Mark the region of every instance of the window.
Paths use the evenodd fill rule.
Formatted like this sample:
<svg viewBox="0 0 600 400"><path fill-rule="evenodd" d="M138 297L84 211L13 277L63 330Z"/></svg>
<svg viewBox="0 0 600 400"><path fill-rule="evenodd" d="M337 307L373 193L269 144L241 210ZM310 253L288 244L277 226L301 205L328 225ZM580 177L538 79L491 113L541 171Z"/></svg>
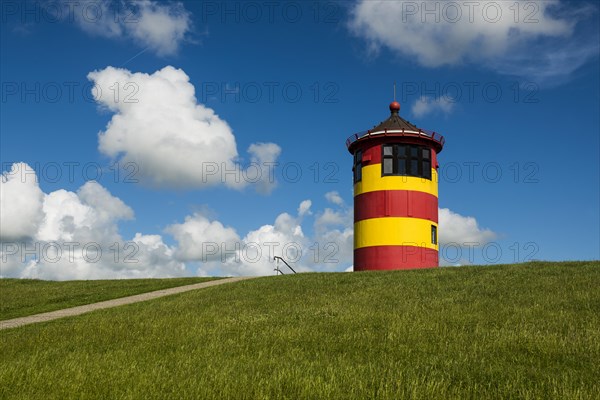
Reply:
<svg viewBox="0 0 600 400"><path fill-rule="evenodd" d="M393 159L389 158L384 158L384 164L383 166L384 174L392 174L393 172Z"/></svg>
<svg viewBox="0 0 600 400"><path fill-rule="evenodd" d="M426 148L422 148L421 160L422 168L422 174L421 176L427 179L431 180L431 170L432 166L431 161L431 153L430 149Z"/></svg>
<svg viewBox="0 0 600 400"><path fill-rule="evenodd" d="M385 175L389 175L394 174L394 171L398 169L395 164L396 156L394 152L395 147L390 145L383 145L383 158L382 169L383 167L382 174Z"/></svg>
<svg viewBox="0 0 600 400"><path fill-rule="evenodd" d="M432 244L437 244L437 227L433 225L431 225L431 240Z"/></svg>
<svg viewBox="0 0 600 400"><path fill-rule="evenodd" d="M431 180L431 151L429 148L413 145L406 145L397 144L393 145L382 145L382 176L391 175L400 175L420 177Z"/></svg>
<svg viewBox="0 0 600 400"><path fill-rule="evenodd" d="M358 182L362 180L362 150L359 150L355 153L354 158L354 164L353 169L354 183Z"/></svg>

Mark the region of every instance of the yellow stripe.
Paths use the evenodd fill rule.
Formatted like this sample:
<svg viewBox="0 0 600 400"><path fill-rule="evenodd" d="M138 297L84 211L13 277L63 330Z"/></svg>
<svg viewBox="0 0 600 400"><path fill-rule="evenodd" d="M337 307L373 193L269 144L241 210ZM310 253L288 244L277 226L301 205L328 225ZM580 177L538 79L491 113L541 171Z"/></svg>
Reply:
<svg viewBox="0 0 600 400"><path fill-rule="evenodd" d="M416 218L394 217L387 217L385 218L375 218L358 221L354 225L354 248L374 246L394 245L417 246L438 250L438 245L431 244L431 225L437 226L438 225L428 220Z"/></svg>
<svg viewBox="0 0 600 400"><path fill-rule="evenodd" d="M386 190L407 190L424 192L438 197L438 177L436 169L432 167L432 179L430 180L424 178L405 176L381 176L381 163L364 166L362 169L362 180L354 185L354 196L368 192Z"/></svg>

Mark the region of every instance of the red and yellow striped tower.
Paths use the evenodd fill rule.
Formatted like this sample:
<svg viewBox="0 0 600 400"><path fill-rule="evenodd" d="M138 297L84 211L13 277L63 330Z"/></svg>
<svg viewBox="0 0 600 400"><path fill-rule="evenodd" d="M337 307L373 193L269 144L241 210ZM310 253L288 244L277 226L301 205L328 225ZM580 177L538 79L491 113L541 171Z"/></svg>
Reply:
<svg viewBox="0 0 600 400"><path fill-rule="evenodd" d="M444 146L444 137L434 132L429 132L417 127L399 116L400 104L394 100L390 105L391 116L373 129L353 135L346 142L349 151L354 157L354 270L388 270L438 267L438 195L437 156Z"/></svg>

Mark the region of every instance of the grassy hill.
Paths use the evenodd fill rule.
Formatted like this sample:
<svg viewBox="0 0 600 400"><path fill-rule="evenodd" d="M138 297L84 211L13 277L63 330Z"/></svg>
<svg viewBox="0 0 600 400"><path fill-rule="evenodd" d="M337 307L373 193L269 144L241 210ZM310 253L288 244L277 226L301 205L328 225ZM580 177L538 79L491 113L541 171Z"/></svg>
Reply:
<svg viewBox="0 0 600 400"><path fill-rule="evenodd" d="M550 399L600 399L600 262L567 262L503 266L447 268L432 270L331 274L304 274L263 278L199 290L160 299L0 332L0 399L30 399L180 399L330 399L368 398L463 399L537 398Z"/></svg>
<svg viewBox="0 0 600 400"><path fill-rule="evenodd" d="M169 288L212 280L217 278L194 278L149 279L105 280L71 281L60 282L25 279L0 279L0 320L5 320L87 304Z"/></svg>

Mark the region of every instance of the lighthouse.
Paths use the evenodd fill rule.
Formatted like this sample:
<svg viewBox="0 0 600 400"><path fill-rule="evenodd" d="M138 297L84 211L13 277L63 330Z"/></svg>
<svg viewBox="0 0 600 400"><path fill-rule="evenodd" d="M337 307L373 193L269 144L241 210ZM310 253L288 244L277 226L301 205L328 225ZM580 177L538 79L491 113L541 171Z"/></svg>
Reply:
<svg viewBox="0 0 600 400"><path fill-rule="evenodd" d="M421 129L400 117L400 104L394 100L389 106L391 116L370 130L354 134L347 139L346 144L349 151L353 156L354 208L354 271L429 268L438 267L438 167L437 157L444 145L444 138L437 133Z"/></svg>

